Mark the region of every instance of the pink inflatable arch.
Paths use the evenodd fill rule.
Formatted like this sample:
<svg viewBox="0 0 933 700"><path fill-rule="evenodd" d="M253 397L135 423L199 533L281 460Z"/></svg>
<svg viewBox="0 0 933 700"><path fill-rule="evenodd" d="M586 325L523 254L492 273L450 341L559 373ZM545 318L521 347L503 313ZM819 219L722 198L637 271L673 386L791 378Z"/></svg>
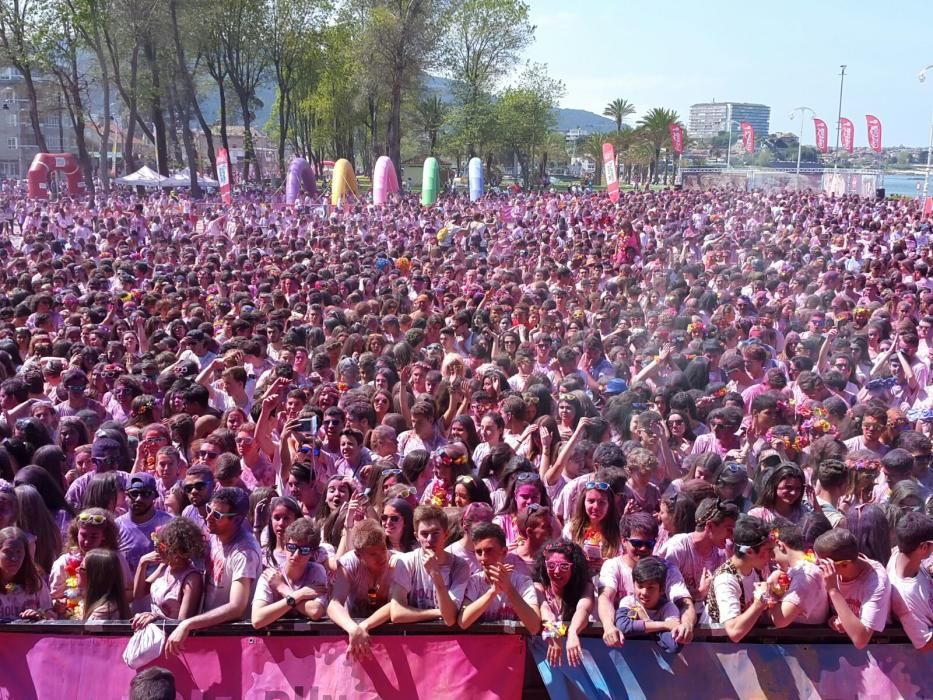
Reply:
<svg viewBox="0 0 933 700"><path fill-rule="evenodd" d="M67 153L58 154L40 153L35 156L27 174L28 194L29 198L49 198L48 182L50 175L56 171L61 172L65 175L68 194L72 196L82 195L85 191L85 186L77 159L73 154Z"/></svg>
<svg viewBox="0 0 933 700"><path fill-rule="evenodd" d="M313 166L304 159L296 156L291 163L286 177L285 192L287 204L293 204L295 201L303 185L305 191L309 194L313 195L317 194L315 172Z"/></svg>

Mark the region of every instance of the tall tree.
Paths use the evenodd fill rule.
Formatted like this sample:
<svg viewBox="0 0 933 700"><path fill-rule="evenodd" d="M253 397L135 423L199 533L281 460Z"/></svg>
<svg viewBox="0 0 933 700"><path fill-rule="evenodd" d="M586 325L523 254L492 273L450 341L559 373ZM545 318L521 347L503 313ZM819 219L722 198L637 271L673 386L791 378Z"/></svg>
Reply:
<svg viewBox="0 0 933 700"><path fill-rule="evenodd" d="M603 112L603 116L611 117L616 123L616 131L621 133L623 123L626 117L633 115L636 111L635 106L623 98L616 98L607 104Z"/></svg>
<svg viewBox="0 0 933 700"><path fill-rule="evenodd" d="M447 109L438 95L433 95L423 99L418 103L415 117L419 130L427 139L430 155L435 155L435 151L439 132L443 125L446 117Z"/></svg>
<svg viewBox="0 0 933 700"><path fill-rule="evenodd" d="M54 18L49 0L3 0L0 4L0 58L11 65L22 75L26 89L30 121L40 153L48 151L39 116L37 90L35 84L36 72L41 68L41 57L48 29L54 22Z"/></svg>
<svg viewBox="0 0 933 700"><path fill-rule="evenodd" d="M669 130L671 124L679 123L679 118L676 111L664 108L651 108L638 122L640 132L644 140L652 146L654 155L650 169L650 182L654 183L658 182L658 167L662 148L670 146L670 135Z"/></svg>

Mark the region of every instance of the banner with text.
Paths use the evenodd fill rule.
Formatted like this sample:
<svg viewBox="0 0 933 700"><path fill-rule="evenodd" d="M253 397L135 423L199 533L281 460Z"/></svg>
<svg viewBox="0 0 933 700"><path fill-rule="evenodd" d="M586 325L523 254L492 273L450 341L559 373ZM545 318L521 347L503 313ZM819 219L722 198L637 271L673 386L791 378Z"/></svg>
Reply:
<svg viewBox="0 0 933 700"><path fill-rule="evenodd" d="M815 136L816 148L823 153L828 153L828 129L827 124L822 120L814 117Z"/></svg>
<svg viewBox="0 0 933 700"><path fill-rule="evenodd" d="M869 145L875 152L880 153L882 150L882 125L879 119L875 115L866 115L868 141Z"/></svg>
<svg viewBox="0 0 933 700"><path fill-rule="evenodd" d="M232 201L232 195L230 175L230 162L228 153L225 148L219 148L216 155L216 163L219 188L223 202L229 205Z"/></svg>
<svg viewBox="0 0 933 700"><path fill-rule="evenodd" d="M654 641L628 639L621 649L610 649L600 638L583 638L583 666L569 667L565 658L560 666L552 667L546 661L546 643L538 638L530 642L534 659L551 700L611 700L659 698L666 700L716 698L801 700L819 698L933 698L933 677L925 656L908 644L873 645L861 651L850 644L765 644L691 643L676 654L665 654Z"/></svg>
<svg viewBox="0 0 933 700"><path fill-rule="evenodd" d="M740 122L740 126L742 135L742 141L744 149L748 153L753 153L755 149L755 132L753 126L748 122Z"/></svg>
<svg viewBox="0 0 933 700"><path fill-rule="evenodd" d="M471 697L483 700L519 699L522 692L526 647L521 635L407 636L373 636L371 658L357 663L346 658L346 637L326 636L228 637L190 637L185 644L185 651L179 658L159 658L154 664L168 668L175 676L178 696L186 700L233 698L248 700L398 699ZM20 700L119 700L127 697L130 681L135 673L121 661L128 637L50 636L14 633L0 635L0 698Z"/></svg>
<svg viewBox="0 0 933 700"><path fill-rule="evenodd" d="M620 199L619 185L617 175L617 166L614 148L611 143L604 143L602 147L603 157L604 171L608 195L611 201L616 202Z"/></svg>
<svg viewBox="0 0 933 700"><path fill-rule="evenodd" d="M679 155L682 155L684 150L684 131L683 127L676 123L669 123L669 130L670 136L672 143L672 150Z"/></svg>
<svg viewBox="0 0 933 700"><path fill-rule="evenodd" d="M854 149L854 124L847 118L840 118L840 135L842 148L849 153L852 153Z"/></svg>

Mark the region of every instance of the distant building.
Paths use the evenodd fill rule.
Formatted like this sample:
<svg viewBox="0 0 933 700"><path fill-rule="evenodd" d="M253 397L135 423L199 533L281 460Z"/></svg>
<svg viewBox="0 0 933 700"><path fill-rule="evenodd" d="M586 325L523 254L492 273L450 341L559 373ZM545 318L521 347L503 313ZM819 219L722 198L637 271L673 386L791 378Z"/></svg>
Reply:
<svg viewBox="0 0 933 700"><path fill-rule="evenodd" d="M702 139L715 137L718 133L728 130L727 123L730 119L734 122L749 122L753 127L757 136L761 137L769 133L770 119L770 107L761 104L730 102L697 103L690 107L689 127L688 132L690 137ZM738 124L732 124L733 137L738 136L739 130Z"/></svg>

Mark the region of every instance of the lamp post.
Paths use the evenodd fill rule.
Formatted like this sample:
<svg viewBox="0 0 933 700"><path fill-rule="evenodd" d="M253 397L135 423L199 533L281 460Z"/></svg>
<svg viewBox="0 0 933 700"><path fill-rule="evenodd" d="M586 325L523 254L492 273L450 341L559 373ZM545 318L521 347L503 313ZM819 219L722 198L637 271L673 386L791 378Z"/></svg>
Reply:
<svg viewBox="0 0 933 700"><path fill-rule="evenodd" d="M841 124L841 111L843 95L843 90L845 73L847 66L841 64L839 97L837 119L837 133L836 146L834 156L834 170L838 168L839 148L840 144Z"/></svg>
<svg viewBox="0 0 933 700"><path fill-rule="evenodd" d="M804 106L793 109L790 113L789 118L794 120L796 112L800 112L801 125L800 128L800 133L798 141L798 150L796 168L796 175L799 175L800 171L802 148L802 137L806 112L809 111L814 118L815 116L815 111L811 108Z"/></svg>
<svg viewBox="0 0 933 700"><path fill-rule="evenodd" d="M730 117L727 123L728 133L729 137L727 155L727 170L731 168L731 155L732 133L732 125L735 124L741 128L740 122L735 121L731 119L731 105L730 108Z"/></svg>
<svg viewBox="0 0 933 700"><path fill-rule="evenodd" d="M931 161L933 161L933 118L931 118L930 138L928 148L926 169L923 186L921 204L922 210L925 209L926 201L928 194L931 166ZM923 83L926 80L927 72L933 69L933 63L923 68L918 75L918 80Z"/></svg>

